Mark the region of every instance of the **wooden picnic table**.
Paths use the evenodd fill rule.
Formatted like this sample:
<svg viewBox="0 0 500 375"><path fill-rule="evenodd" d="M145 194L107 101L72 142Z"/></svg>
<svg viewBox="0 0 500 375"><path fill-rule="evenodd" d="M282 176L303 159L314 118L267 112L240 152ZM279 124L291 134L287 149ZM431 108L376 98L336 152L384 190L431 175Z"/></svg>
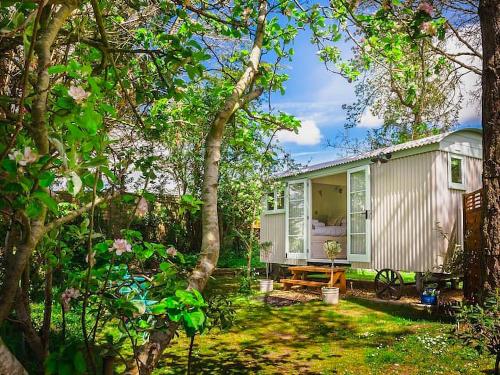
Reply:
<svg viewBox="0 0 500 375"><path fill-rule="evenodd" d="M311 266L292 266L288 268L292 274L292 279L281 279L280 282L284 285L284 290L288 290L293 285L298 285L316 287L338 287L341 293L345 294L346 290L346 285L345 268L333 267L333 273L331 267ZM330 276L327 282L307 280L308 276L314 273L323 273Z"/></svg>

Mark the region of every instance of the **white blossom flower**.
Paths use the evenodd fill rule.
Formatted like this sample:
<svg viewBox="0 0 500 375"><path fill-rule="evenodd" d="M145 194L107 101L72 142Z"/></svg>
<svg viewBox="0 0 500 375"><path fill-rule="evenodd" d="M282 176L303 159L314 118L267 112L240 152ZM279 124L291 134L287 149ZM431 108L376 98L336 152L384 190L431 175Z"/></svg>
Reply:
<svg viewBox="0 0 500 375"><path fill-rule="evenodd" d="M166 250L167 254L171 256L175 256L177 254L177 250L173 247L172 246L170 247Z"/></svg>
<svg viewBox="0 0 500 375"><path fill-rule="evenodd" d="M70 303L72 299L77 299L80 295L80 291L74 288L67 288L61 295L61 300L64 311L69 311L70 307Z"/></svg>
<svg viewBox="0 0 500 375"><path fill-rule="evenodd" d="M138 203L136 211L136 215L139 217L141 217L145 216L148 212L148 205L147 200L143 197L141 197Z"/></svg>
<svg viewBox="0 0 500 375"><path fill-rule="evenodd" d="M16 150L9 154L9 159L16 161L19 165L24 166L25 166L34 162L37 160L38 156L30 147L25 147L24 152L25 153L21 153L21 151Z"/></svg>
<svg viewBox="0 0 500 375"><path fill-rule="evenodd" d="M24 162L28 164L32 163L36 161L38 157L36 153L29 147L25 147L24 152L23 158Z"/></svg>
<svg viewBox="0 0 500 375"><path fill-rule="evenodd" d="M74 99L76 103L80 104L90 96L90 93L86 92L82 87L78 86L71 85L68 91L69 96L70 96Z"/></svg>
<svg viewBox="0 0 500 375"><path fill-rule="evenodd" d="M122 239L116 239L110 249L110 251L115 251L116 255L120 256L121 255L126 252L130 252L132 251L131 246L126 240Z"/></svg>

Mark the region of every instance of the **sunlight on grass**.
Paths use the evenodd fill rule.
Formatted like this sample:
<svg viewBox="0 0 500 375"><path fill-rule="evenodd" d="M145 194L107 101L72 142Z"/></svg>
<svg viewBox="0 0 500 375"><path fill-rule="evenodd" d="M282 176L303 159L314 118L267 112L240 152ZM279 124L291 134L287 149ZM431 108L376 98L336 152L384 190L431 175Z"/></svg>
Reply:
<svg viewBox="0 0 500 375"><path fill-rule="evenodd" d="M481 357L449 337L452 325L430 319L427 313L404 306L392 305L354 298L350 298L333 307L325 305L319 301L298 304L279 308L271 307L254 298L239 297L234 300L238 310L237 319L234 326L226 332L213 331L196 338L193 362L193 374L274 374L278 373L295 374L425 374L483 374L483 370L491 369L491 360L486 357ZM184 374L187 366L186 357L188 342L186 338L181 336L168 352L159 370L154 374Z"/></svg>

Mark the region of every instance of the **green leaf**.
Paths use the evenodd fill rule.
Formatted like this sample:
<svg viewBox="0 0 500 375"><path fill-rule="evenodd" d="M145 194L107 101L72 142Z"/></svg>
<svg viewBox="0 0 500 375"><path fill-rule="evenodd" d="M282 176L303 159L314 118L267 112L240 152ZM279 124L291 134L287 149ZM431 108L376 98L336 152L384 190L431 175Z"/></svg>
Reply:
<svg viewBox="0 0 500 375"><path fill-rule="evenodd" d="M82 187L82 182L80 178L77 173L73 171L69 173L70 181L71 182L68 186L68 191L74 196L76 196L80 191Z"/></svg>
<svg viewBox="0 0 500 375"><path fill-rule="evenodd" d="M168 262L162 262L159 267L161 271L166 272L169 270L170 270L171 266Z"/></svg>
<svg viewBox="0 0 500 375"><path fill-rule="evenodd" d="M17 164L14 160L8 159L5 158L2 162L2 165L3 169L10 173L16 173L17 171Z"/></svg>
<svg viewBox="0 0 500 375"><path fill-rule="evenodd" d="M40 174L38 178L39 178L39 185L43 187L48 187L51 185L55 178L55 174L54 173L49 171L45 171Z"/></svg>
<svg viewBox="0 0 500 375"><path fill-rule="evenodd" d="M75 375L73 374L74 372L72 367L69 363L65 362L60 362L58 371L59 375Z"/></svg>
<svg viewBox="0 0 500 375"><path fill-rule="evenodd" d="M85 108L83 116L79 117L79 123L88 131L90 135L96 135L97 131L100 127L102 123L102 117L99 113L95 111L89 106Z"/></svg>
<svg viewBox="0 0 500 375"><path fill-rule="evenodd" d="M51 74L56 74L66 72L67 67L64 65L55 65L48 68L48 73Z"/></svg>
<svg viewBox="0 0 500 375"><path fill-rule="evenodd" d="M176 290L175 295L179 298L180 302L186 305L193 306L197 306L198 304L196 299L192 293L188 291L178 289L180 290Z"/></svg>
<svg viewBox="0 0 500 375"><path fill-rule="evenodd" d="M46 205L52 212L57 213L58 211L57 203L47 192L38 190L33 193L32 196L33 197L37 199Z"/></svg>
<svg viewBox="0 0 500 375"><path fill-rule="evenodd" d="M62 143L59 139L50 137L49 140L52 144L57 150L62 160L63 165L66 169L68 166L68 160L66 154L65 149Z"/></svg>
<svg viewBox="0 0 500 375"><path fill-rule="evenodd" d="M42 206L39 202L35 200L31 200L28 204L26 208L26 214L31 218L37 218L41 213L43 207Z"/></svg>
<svg viewBox="0 0 500 375"><path fill-rule="evenodd" d="M21 184L12 182L9 182L4 186L3 191L7 193L22 193L23 191L23 187Z"/></svg>
<svg viewBox="0 0 500 375"><path fill-rule="evenodd" d="M57 358L56 358L54 354L51 354L47 360L45 364L45 368L46 374L54 374L57 372L58 364Z"/></svg>
<svg viewBox="0 0 500 375"><path fill-rule="evenodd" d="M85 359L81 351L77 351L73 358L73 364L75 368L78 373L83 374L86 372L87 368L86 364Z"/></svg>
<svg viewBox="0 0 500 375"><path fill-rule="evenodd" d="M151 310L152 314L157 315L164 314L167 308L165 302L161 302L151 306Z"/></svg>

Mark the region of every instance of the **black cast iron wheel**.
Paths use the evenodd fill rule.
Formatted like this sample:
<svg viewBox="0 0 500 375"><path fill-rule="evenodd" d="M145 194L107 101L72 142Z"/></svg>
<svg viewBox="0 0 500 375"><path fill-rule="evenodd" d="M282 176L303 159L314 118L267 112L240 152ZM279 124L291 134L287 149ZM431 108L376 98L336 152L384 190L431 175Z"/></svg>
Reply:
<svg viewBox="0 0 500 375"><path fill-rule="evenodd" d="M383 269L377 272L375 279L375 289L377 297L382 299L389 300L397 300L401 298L403 288L404 284L403 280L399 272L391 269Z"/></svg>

